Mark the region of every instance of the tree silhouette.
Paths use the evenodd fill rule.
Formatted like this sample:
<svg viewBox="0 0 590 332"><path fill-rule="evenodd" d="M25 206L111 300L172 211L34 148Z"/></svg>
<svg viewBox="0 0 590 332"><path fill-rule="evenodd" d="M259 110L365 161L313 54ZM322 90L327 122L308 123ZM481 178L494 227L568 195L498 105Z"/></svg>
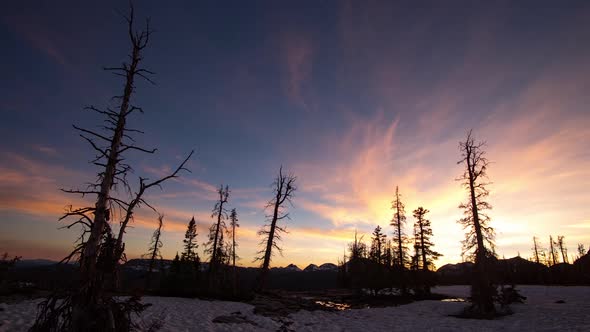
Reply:
<svg viewBox="0 0 590 332"><path fill-rule="evenodd" d="M191 156L192 152L173 173L150 183L147 178L139 177L139 188L133 193L127 177L132 168L129 164L125 163L126 153L133 151L153 154L157 149L146 149L135 145L132 135L143 132L129 127L130 115L143 112L143 108L131 104L131 98L135 91L137 78L142 78L153 84L149 76L154 73L142 67L143 53L148 44L152 32L148 19L145 30L139 32L134 30L134 10L131 4L129 15L125 17L131 46L128 63L124 63L119 67L109 67L104 69L124 78L123 93L112 98L116 106L102 109L90 105L86 109L97 113L104 118L101 132L73 126L96 153L92 163L99 168L96 182L88 184L87 189L71 189L62 191L69 193L95 197L94 203L85 207L75 208L70 206L60 220L72 217L76 220L64 227L70 228L77 225L83 229L74 249L62 262L77 258L79 262L80 274L80 287L65 296L52 294L44 301L40 303L37 318L32 330L84 330L101 329L106 331L128 329L134 325L129 316L140 311L144 308L136 296L121 302L105 290L111 284L115 288L119 262L124 258L124 235L136 209L143 205L156 210L142 198L144 193L152 187L160 187L163 182L177 176ZM113 234L112 222L119 226L118 235ZM56 305L56 297L61 297L60 305Z"/></svg>
<svg viewBox="0 0 590 332"><path fill-rule="evenodd" d="M348 247L350 254L350 260L352 260L360 258L366 258L367 256L367 249L366 245L363 241L363 235L359 238L356 230L355 229L354 237L354 241L351 243L349 243Z"/></svg>
<svg viewBox="0 0 590 332"><path fill-rule="evenodd" d="M162 259L160 248L164 245L160 239L161 235L161 231L163 224L163 219L164 217L161 213L158 218L158 227L153 233L149 249L149 255L150 259L148 271L146 281L146 289L149 289L151 282L151 278L156 259Z"/></svg>
<svg viewBox="0 0 590 332"><path fill-rule="evenodd" d="M393 237L395 256L397 259L395 265L402 270L405 266L406 258L407 257L405 243L407 239L403 229L405 225L406 220L405 211L405 206L401 200L401 195L399 192L399 188L396 186L395 200L392 203L392 209L395 211L391 224L394 228Z"/></svg>
<svg viewBox="0 0 590 332"><path fill-rule="evenodd" d="M229 192L230 192L228 186L223 187L222 184L218 190L219 197L212 212L212 217L217 219L216 223L211 227L208 245L207 252L211 254L209 268L209 273L212 274L222 262L224 258L223 251L224 244L223 239L223 234L226 230L226 226L224 220L227 219L227 213L224 204L228 202ZM218 256L222 253L222 257Z"/></svg>
<svg viewBox="0 0 590 332"><path fill-rule="evenodd" d="M264 226L257 234L263 237L259 245L265 246L258 253L259 256L254 261L263 261L259 278L255 287L255 291L261 291L265 285L270 263L273 253L273 248L282 253L282 248L278 246L277 241L281 241L281 234L287 231L285 228L277 224L278 221L289 217L289 213L285 212L285 204L288 203L292 205L292 198L296 189L295 185L296 177L291 174L283 174L281 165L278 175L272 185L274 193L274 197L268 202L266 208L272 210L271 214L266 216L271 223Z"/></svg>
<svg viewBox="0 0 590 332"><path fill-rule="evenodd" d="M394 229L393 236L394 250L394 263L393 265L397 273L397 279L402 295L406 295L407 293L405 271L407 256L407 250L406 246L407 238L404 232L403 228L405 225L406 220L405 211L405 206L401 200L401 194L399 193L399 189L396 185L396 191L394 200L392 203L392 208L395 212L390 224Z"/></svg>
<svg viewBox="0 0 590 332"><path fill-rule="evenodd" d="M585 250L584 244L580 243L577 246L577 253L578 255L577 260L585 255L586 255L586 248Z"/></svg>
<svg viewBox="0 0 590 332"><path fill-rule="evenodd" d="M236 208L232 209L229 217L230 219L231 235L232 239L231 246L231 250L230 252L232 261L232 265L235 271L236 263L236 259L239 258L236 253L236 249L238 245L236 241L236 229L241 226L238 223L238 215L236 209L234 209Z"/></svg>
<svg viewBox="0 0 590 332"><path fill-rule="evenodd" d="M431 249L434 244L432 243L430 238L433 234L430 221L425 217L429 210L419 207L413 211L413 215L416 219L414 226L414 231L416 239L415 241L417 245L419 261L421 265L420 266L423 271L429 271L431 266L433 266L433 261L439 258L441 254Z"/></svg>
<svg viewBox="0 0 590 332"><path fill-rule="evenodd" d="M534 260L536 263L540 263L540 249L538 243L538 238L535 236L533 236L533 241L534 245L532 249L533 249L533 254Z"/></svg>
<svg viewBox="0 0 590 332"><path fill-rule="evenodd" d="M187 226L187 229L185 233L185 237L183 241L184 245L184 250L181 255L181 261L187 261L194 262L197 257L196 251L198 247L198 244L196 240L197 235L196 222L193 215Z"/></svg>
<svg viewBox="0 0 590 332"><path fill-rule="evenodd" d="M551 261L549 262L553 263L550 265L556 265L557 263L558 252L557 251L557 244L553 239L551 235L550 235L549 239L550 245L550 251Z"/></svg>
<svg viewBox="0 0 590 332"><path fill-rule="evenodd" d="M229 217L230 221L231 233L231 239L232 237L231 244L230 252L232 263L232 277L233 295L235 296L237 292L237 276L236 259L239 258L236 253L237 244L236 241L236 229L240 226L238 223L238 217L236 209L232 209Z"/></svg>
<svg viewBox="0 0 590 332"><path fill-rule="evenodd" d="M465 141L458 143L462 158L457 162L465 167L463 173L457 180L461 181L468 194L468 201L460 204L459 208L464 210L464 217L458 221L467 232L463 243L463 253L475 258L475 278L471 289L474 314L479 316L490 317L495 314L493 299L495 289L492 284L489 275L488 259L494 255L494 242L495 233L493 228L489 226L490 217L483 212L492 207L485 199L490 194L486 186L490 183L486 182L489 162L483 149L485 142L476 143L470 129Z"/></svg>
<svg viewBox="0 0 590 332"><path fill-rule="evenodd" d="M562 256L562 262L565 263L569 263L569 261L567 253L567 248L565 244L564 238L566 238L563 236L558 236L558 240L557 242L560 252Z"/></svg>
<svg viewBox="0 0 590 332"><path fill-rule="evenodd" d="M371 242L371 246L369 254L369 258L375 262L379 264L383 263L384 256L384 252L386 240L386 235L382 231L381 227L377 226L374 231L372 235Z"/></svg>
<svg viewBox="0 0 590 332"><path fill-rule="evenodd" d="M412 268L414 276L415 276L413 281L416 294L430 294L430 289L434 282L430 272L431 267L434 267L434 260L438 259L442 255L431 248L434 245L431 241L432 231L430 221L425 217L429 210L419 207L412 212L415 219L414 227L414 255L412 258Z"/></svg>

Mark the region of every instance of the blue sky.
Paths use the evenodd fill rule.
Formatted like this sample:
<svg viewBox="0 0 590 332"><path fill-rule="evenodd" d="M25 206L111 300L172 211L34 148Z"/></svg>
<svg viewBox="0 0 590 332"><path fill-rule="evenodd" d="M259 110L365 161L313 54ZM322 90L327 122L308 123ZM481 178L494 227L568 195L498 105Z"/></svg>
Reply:
<svg viewBox="0 0 590 332"><path fill-rule="evenodd" d="M270 185L281 164L298 177L298 189L284 242L285 256L275 258L276 265L336 262L356 228L367 236L379 224L390 234L391 200L397 184L406 200L409 233L413 219L410 212L420 205L429 209L438 251L445 255L440 262L460 261L461 227L455 223L464 193L455 179L460 173L458 143L472 127L478 139L488 141L491 186L492 224L497 229L499 254L528 256L533 236L565 235L572 253L577 243L590 244L589 176L590 70L589 64L590 8L584 1L562 3L538 1L478 3L468 1L436 2L260 1L186 2L167 4L146 1L136 4L136 19L150 17L156 31L145 54L145 66L157 73L155 86L139 82L133 100L147 112L132 119L132 127L146 131L138 143L159 149L155 156L130 154L136 175L156 177L178 164L193 148L196 153L189 166L192 172L150 194L150 200L166 217L164 253L169 257L179 250L186 222L194 215L199 223L200 241L204 242L217 185L230 185L230 206L237 208L241 221L241 264L251 265L257 242L255 231L264 223L264 203L272 196ZM87 105L102 107L123 88L121 80L100 69L123 62L129 48L123 19L124 5L117 1L86 4L70 1L56 3L31 1L5 4L0 17L0 33L4 46L0 63L0 110L3 116L0 144L0 226L0 250L33 258L61 258L71 246L77 232L58 230L58 217L66 204L84 203L79 198L59 193L59 188L76 187L94 179L96 170L88 163L93 154L72 127L72 123L92 128L101 120L82 108ZM146 250L157 216L141 210L128 237L128 253L134 258Z"/></svg>

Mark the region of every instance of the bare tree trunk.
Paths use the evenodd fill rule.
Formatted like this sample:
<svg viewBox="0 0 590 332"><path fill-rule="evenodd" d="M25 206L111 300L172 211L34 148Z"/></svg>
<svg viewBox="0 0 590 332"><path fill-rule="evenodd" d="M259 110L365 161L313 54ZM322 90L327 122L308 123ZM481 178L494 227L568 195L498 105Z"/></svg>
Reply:
<svg viewBox="0 0 590 332"><path fill-rule="evenodd" d="M257 260L259 259L263 260L261 271L255 290L260 291L264 288L271 260L273 247L280 251L282 249L277 245L276 240L281 238L277 234L277 232L285 232L284 229L277 225L278 220L288 218L289 214L281 212L281 208L285 202L290 202L296 188L294 184L296 179L293 175L283 175L281 166L279 174L274 184L275 186L275 196L267 205L267 207L272 207L273 210L268 231L264 230L259 231L259 235L266 235L267 237L265 249L259 253L265 253L262 258L258 257Z"/></svg>
<svg viewBox="0 0 590 332"><path fill-rule="evenodd" d="M273 243L275 234L276 224L278 217L278 210L280 205L280 201L282 189L282 182L276 196L276 201L274 205L272 218L265 251L263 263L261 268L261 272L259 282L257 289L259 291L263 289L266 282L266 280L270 262Z"/></svg>
<svg viewBox="0 0 590 332"><path fill-rule="evenodd" d="M472 161L469 156L467 159L467 165L469 172L469 183L472 212L473 223L476 234L477 245L475 271L476 269L479 296L477 296L478 305L480 309L487 313L494 312L493 296L490 283L488 270L487 255L485 247L480 223L475 190L474 165L472 165ZM471 151L467 153L473 153Z"/></svg>
<svg viewBox="0 0 590 332"><path fill-rule="evenodd" d="M533 237L534 245L534 255L536 263L540 263L539 254L538 250L537 237L535 236Z"/></svg>
<svg viewBox="0 0 590 332"><path fill-rule="evenodd" d="M550 252L552 260L553 265L556 265L557 263L556 251L554 247L554 240L553 242L552 237L550 234Z"/></svg>
<svg viewBox="0 0 590 332"><path fill-rule="evenodd" d="M560 252L561 252L562 258L563 263L569 263L568 257L567 254L567 249L565 246L564 240L564 236L558 236L558 244Z"/></svg>
<svg viewBox="0 0 590 332"><path fill-rule="evenodd" d="M235 220L235 208L232 212L232 271L233 275L232 286L233 295L236 296L237 294L237 279L236 258L236 242L235 238L236 234L236 224L237 220Z"/></svg>
<svg viewBox="0 0 590 332"><path fill-rule="evenodd" d="M145 288L148 289L150 288L152 274L155 263L156 257L160 256L159 251L160 238L161 234L161 229L163 225L163 215L158 216L158 227L155 233L154 242L152 249L148 271L147 273L146 284Z"/></svg>
<svg viewBox="0 0 590 332"><path fill-rule="evenodd" d="M227 201L228 196L228 192L227 187L225 193L223 190L223 186L221 186L219 190L219 200L217 204L217 219L216 228L213 246L213 250L211 260L209 266L209 273L212 274L216 269L218 261L217 253L217 249L222 216L223 212L223 206Z"/></svg>

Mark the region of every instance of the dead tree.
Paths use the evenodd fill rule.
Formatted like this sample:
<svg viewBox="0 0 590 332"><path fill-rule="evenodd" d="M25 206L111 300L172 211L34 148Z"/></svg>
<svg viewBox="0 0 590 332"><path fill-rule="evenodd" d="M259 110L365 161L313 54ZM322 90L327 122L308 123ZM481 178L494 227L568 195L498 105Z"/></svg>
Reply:
<svg viewBox="0 0 590 332"><path fill-rule="evenodd" d="M143 109L130 103L134 92L137 78L142 78L153 84L148 76L155 73L141 67L143 49L147 47L152 32L148 20L145 30L138 32L134 30L134 13L132 5L129 16L125 17L131 46L130 60L119 67L103 68L125 79L122 94L112 98L116 106L103 109L91 106L85 108L104 117L102 132L87 129L73 125L82 138L87 141L96 153L92 163L99 168L97 181L88 185L87 189L65 190L64 192L96 197L93 205L79 208L69 207L61 220L72 217L77 219L64 227L81 226L82 231L75 248L63 261L78 259L80 268L80 286L71 294L64 295L53 294L39 305L37 318L32 330L105 331L119 331L132 329L133 325L129 316L144 309L137 297L122 302L114 298L106 292L106 286L116 278L118 264L124 257L124 235L135 210L142 205L152 208L143 198L143 194L151 187L159 187L164 181L176 177L181 170L187 170L184 166L192 154L187 157L173 173L150 183L147 178L139 178L139 189L133 195L127 177L132 167L125 162L125 154L134 151L153 154L157 149L146 149L136 145L132 135L143 132L129 127L128 123L132 114L143 113ZM117 237L113 233L113 226L116 222L120 228ZM57 301L60 296L63 300Z"/></svg>
<svg viewBox="0 0 590 332"><path fill-rule="evenodd" d="M289 218L289 213L285 212L285 204L288 203L292 205L292 198L296 189L295 185L296 177L291 174L287 175L283 174L281 165L278 175L272 185L274 193L274 197L267 203L266 208L272 211L270 215L267 215L267 219L270 223L265 225L257 234L263 238L259 244L264 247L257 254L255 261L262 261L261 271L255 287L255 291L260 291L264 289L270 263L273 253L273 248L282 253L282 248L277 244L281 239L281 234L286 232L286 228L277 224L277 222L283 219Z"/></svg>
<svg viewBox="0 0 590 332"><path fill-rule="evenodd" d="M217 218L217 220L213 227L211 228L212 234L210 232L210 246L207 251L211 253L211 257L209 267L209 274L211 275L216 270L220 263L220 257L218 257L221 247L223 249L222 232L226 231L226 226L224 220L228 218L226 209L224 208L224 204L228 202L229 192L228 186L223 187L222 184L218 190L219 197L212 212L212 218Z"/></svg>
<svg viewBox="0 0 590 332"><path fill-rule="evenodd" d="M464 165L464 172L457 180L462 182L463 187L467 190L468 196L467 202L459 204L459 208L464 210L464 217L458 221L467 232L463 244L463 254L469 254L475 261L475 279L471 287L474 314L478 316L491 317L495 314L493 299L495 289L490 280L488 259L495 255L494 242L495 233L493 228L489 226L490 217L483 211L491 209L491 205L485 200L489 193L487 186L487 170L489 162L483 149L485 142L476 143L470 129L465 141L458 143L462 158L456 163Z"/></svg>
<svg viewBox="0 0 590 332"><path fill-rule="evenodd" d="M533 249L533 253L534 257L536 263L540 263L540 257L539 250L538 239L535 235L533 238L534 245Z"/></svg>
<svg viewBox="0 0 590 332"><path fill-rule="evenodd" d="M556 248L557 244L554 240L553 242L552 236L550 234L550 253L552 265L556 265L557 263L557 261L558 253Z"/></svg>
<svg viewBox="0 0 590 332"><path fill-rule="evenodd" d="M577 248L577 255L576 260L579 259L585 255L586 255L586 251L583 243L578 243Z"/></svg>
<svg viewBox="0 0 590 332"><path fill-rule="evenodd" d="M564 241L565 236L558 236L558 240L557 242L560 252L562 256L562 262L568 264L569 264L569 261L567 252L567 248Z"/></svg>
<svg viewBox="0 0 590 332"><path fill-rule="evenodd" d="M151 279L155 263L157 259L162 259L160 250L163 245L162 241L160 240L162 227L163 225L163 219L164 217L161 213L158 217L158 225L157 229L153 232L152 238L149 249L149 258L150 260L147 275L145 288L148 290L151 284Z"/></svg>

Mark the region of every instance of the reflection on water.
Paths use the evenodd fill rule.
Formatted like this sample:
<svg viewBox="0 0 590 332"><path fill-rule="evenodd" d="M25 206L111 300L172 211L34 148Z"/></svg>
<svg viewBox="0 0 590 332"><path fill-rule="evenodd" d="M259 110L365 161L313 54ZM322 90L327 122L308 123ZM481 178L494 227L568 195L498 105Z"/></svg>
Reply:
<svg viewBox="0 0 590 332"><path fill-rule="evenodd" d="M333 309L340 310L340 311L350 309L350 305L348 304L332 302L333 301L315 301L315 303L324 307Z"/></svg>
<svg viewBox="0 0 590 332"><path fill-rule="evenodd" d="M465 302L467 301L463 298L446 298L448 299L443 299L440 301L445 302Z"/></svg>

